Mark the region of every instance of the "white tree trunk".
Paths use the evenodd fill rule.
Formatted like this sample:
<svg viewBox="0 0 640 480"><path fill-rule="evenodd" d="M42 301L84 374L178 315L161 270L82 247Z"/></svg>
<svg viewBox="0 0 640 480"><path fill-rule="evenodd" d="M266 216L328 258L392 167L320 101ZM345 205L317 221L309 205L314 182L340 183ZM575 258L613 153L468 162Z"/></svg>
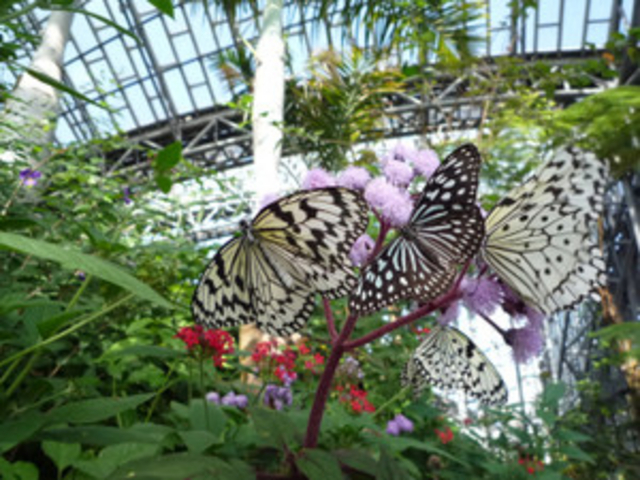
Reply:
<svg viewBox="0 0 640 480"><path fill-rule="evenodd" d="M263 14L262 31L256 50L256 70L254 84L254 92L252 118L253 131L254 185L255 198L259 203L265 195L278 192L280 185L278 174L278 168L280 160L282 134L281 127L283 120L285 68L284 56L285 52L285 46L282 34L282 0L267 0Z"/></svg>
<svg viewBox="0 0 640 480"><path fill-rule="evenodd" d="M16 87L12 93L13 98L7 101L4 111L0 113L0 123L6 123L13 128L1 127L0 133L3 142L14 140L24 140L31 144L38 144L43 145L52 141L54 132L55 120L59 102L59 93L55 88L48 85L25 72L18 80ZM69 38L73 13L65 11L53 11L42 33L42 42L33 57L30 68L43 73L58 81L62 81L62 67L64 50Z"/></svg>

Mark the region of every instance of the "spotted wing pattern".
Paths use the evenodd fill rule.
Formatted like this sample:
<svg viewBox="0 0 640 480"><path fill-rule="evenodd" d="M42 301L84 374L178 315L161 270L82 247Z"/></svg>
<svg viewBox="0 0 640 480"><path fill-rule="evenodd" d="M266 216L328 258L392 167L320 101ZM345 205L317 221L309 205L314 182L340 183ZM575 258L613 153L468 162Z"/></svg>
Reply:
<svg viewBox="0 0 640 480"><path fill-rule="evenodd" d="M367 206L359 193L345 188L325 188L294 193L267 206L260 211L242 237L232 239L219 250L203 274L193 296L192 311L196 321L215 328L238 325L256 321L260 329L274 335L287 336L301 329L313 310L315 292L331 298L345 296L355 285L356 279L349 267L348 254L353 243L365 231L368 221Z"/></svg>
<svg viewBox="0 0 640 480"><path fill-rule="evenodd" d="M402 229L399 236L386 247L368 264L362 269L356 289L350 300L350 309L361 315L378 310L401 299L410 298L426 303L447 291L454 279L457 265L473 257L478 250L484 234L483 220L476 202L477 187L481 158L475 146L468 144L459 148L446 158L428 181L414 209L409 224Z"/></svg>
<svg viewBox="0 0 640 480"><path fill-rule="evenodd" d="M428 385L446 390L453 390L462 389L467 395L478 400L484 405L498 405L506 403L508 394L505 384L495 367L479 348L465 335L460 331L454 328L437 325L433 328L405 366L401 380L403 386L412 386L416 395Z"/></svg>
<svg viewBox="0 0 640 480"><path fill-rule="evenodd" d="M482 247L483 257L501 279L525 301L549 315L560 310L569 309L591 294L606 281L604 260L597 242L597 220L602 210L607 168L593 155L569 147L538 170L528 181L511 192L497 204L486 219L487 236Z"/></svg>

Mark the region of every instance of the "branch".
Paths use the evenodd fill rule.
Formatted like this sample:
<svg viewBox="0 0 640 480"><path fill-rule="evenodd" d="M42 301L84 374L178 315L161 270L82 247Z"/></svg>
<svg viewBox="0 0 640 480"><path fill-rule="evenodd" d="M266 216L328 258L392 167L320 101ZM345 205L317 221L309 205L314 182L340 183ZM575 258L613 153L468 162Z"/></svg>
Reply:
<svg viewBox="0 0 640 480"><path fill-rule="evenodd" d="M322 298L325 315L327 321L327 325L330 336L332 343L336 341L338 334L336 329L335 322L329 299L323 296Z"/></svg>

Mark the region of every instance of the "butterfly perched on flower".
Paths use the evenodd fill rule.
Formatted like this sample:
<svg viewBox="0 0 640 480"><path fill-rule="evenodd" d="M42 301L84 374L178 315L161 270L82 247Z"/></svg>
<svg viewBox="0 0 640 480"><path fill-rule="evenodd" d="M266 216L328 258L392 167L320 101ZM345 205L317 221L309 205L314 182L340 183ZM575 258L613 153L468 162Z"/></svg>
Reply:
<svg viewBox="0 0 640 480"><path fill-rule="evenodd" d="M368 222L368 207L359 193L345 188L334 187L296 192L272 203L260 210L252 222L241 222L241 235L231 240L220 248L202 275L193 296L191 307L195 322L216 328L256 322L260 329L270 334L282 336L290 335L303 327L313 310L315 293L319 293L329 298L345 296L355 285L356 279L350 265L348 254L353 243L366 229Z"/></svg>
<svg viewBox="0 0 640 480"><path fill-rule="evenodd" d="M547 314L570 308L592 293L605 282L605 265L601 251L594 237L598 217L602 210L607 168L594 155L568 147L539 169L528 181L513 190L497 203L486 219L487 236L481 248L483 257L500 278L504 282L526 302Z"/></svg>
<svg viewBox="0 0 640 480"><path fill-rule="evenodd" d="M506 403L508 394L505 384L497 370L481 350L464 334L455 328L436 325L416 350L406 365L401 378L402 386L412 386L416 394L429 385L447 390L462 389L467 395L478 400L484 405L498 405Z"/></svg>
<svg viewBox="0 0 640 480"><path fill-rule="evenodd" d="M382 308L401 299L411 298L425 303L444 293L451 285L456 274L456 266L473 257L477 252L484 234L483 219L476 202L476 197L481 158L477 148L469 143L452 152L430 177L420 197L415 205L408 224L401 228L399 236L390 243L369 263L362 269L357 287L350 299L350 311L363 315Z"/></svg>

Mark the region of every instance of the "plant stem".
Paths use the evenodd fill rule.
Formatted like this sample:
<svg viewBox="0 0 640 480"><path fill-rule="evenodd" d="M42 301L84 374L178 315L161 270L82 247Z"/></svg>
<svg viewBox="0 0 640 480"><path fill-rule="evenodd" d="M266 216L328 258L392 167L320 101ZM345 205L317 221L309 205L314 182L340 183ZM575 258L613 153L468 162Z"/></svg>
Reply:
<svg viewBox="0 0 640 480"><path fill-rule="evenodd" d="M327 325L330 336L332 342L334 342L338 336L335 324L335 320L331 308L330 301L326 297L322 297L323 304L325 315L327 321Z"/></svg>
<svg viewBox="0 0 640 480"><path fill-rule="evenodd" d="M406 392L411 387L405 387L401 389L394 396L382 405L376 409L372 416L375 418L376 417L383 412L386 408L394 403L400 398L404 396Z"/></svg>
<svg viewBox="0 0 640 480"><path fill-rule="evenodd" d="M69 311L75 306L83 292L84 292L92 279L92 275L88 274L83 282L78 289L64 311Z"/></svg>
<svg viewBox="0 0 640 480"><path fill-rule="evenodd" d="M12 362L34 351L50 344L65 337L105 314L117 308L134 297L134 294L128 294L110 305L95 313L88 316L79 322L56 335L54 335L43 341L24 349L21 351L5 359L0 361L0 367Z"/></svg>

